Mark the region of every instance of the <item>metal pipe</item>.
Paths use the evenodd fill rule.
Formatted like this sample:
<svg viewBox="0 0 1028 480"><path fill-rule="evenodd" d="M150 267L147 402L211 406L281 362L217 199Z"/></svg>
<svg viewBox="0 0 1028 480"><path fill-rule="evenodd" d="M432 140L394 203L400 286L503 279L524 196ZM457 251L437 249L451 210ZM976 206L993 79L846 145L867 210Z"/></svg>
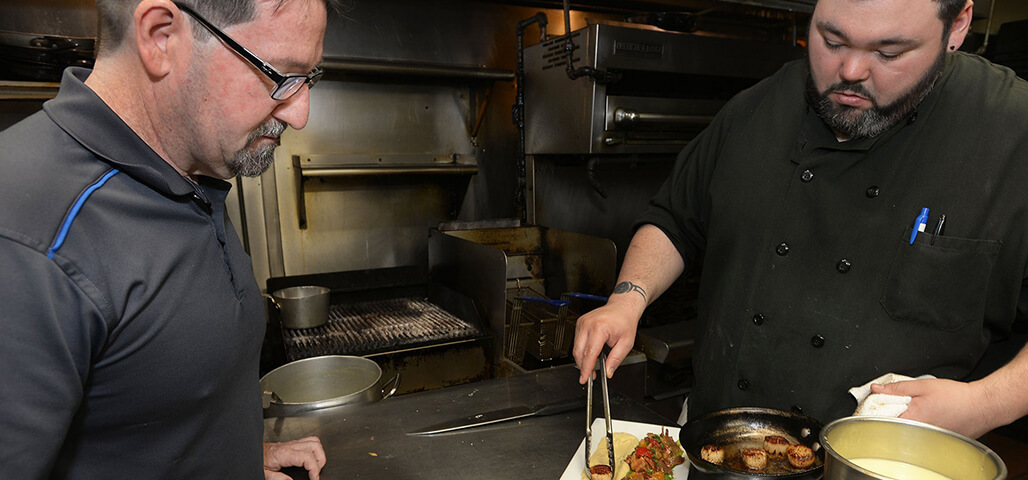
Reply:
<svg viewBox="0 0 1028 480"><path fill-rule="evenodd" d="M995 4L995 0L991 0L990 5L986 29L985 34L982 45L977 49L976 54L980 55L984 54L987 48L991 31L991 27L992 23Z"/></svg>
<svg viewBox="0 0 1028 480"><path fill-rule="evenodd" d="M569 78L573 80L583 76L588 76L598 83L603 84L614 83L621 79L621 73L606 71L587 66L576 69L573 65L573 60L575 47L572 40L572 34L570 26L570 7L569 0L563 0L563 10L565 30L565 44L566 66L566 72Z"/></svg>
<svg viewBox="0 0 1028 480"><path fill-rule="evenodd" d="M525 122L524 75L524 49L523 42L524 30L534 23L539 24L540 34L540 42L544 42L546 38L546 27L548 20L544 12L539 12L535 15L518 23L516 31L516 37L517 59L515 75L516 81L516 98L515 103L512 107L512 120L519 132L519 152L516 169L518 177L514 195L514 201L518 216L523 223L526 219L527 214L526 199L526 145Z"/></svg>

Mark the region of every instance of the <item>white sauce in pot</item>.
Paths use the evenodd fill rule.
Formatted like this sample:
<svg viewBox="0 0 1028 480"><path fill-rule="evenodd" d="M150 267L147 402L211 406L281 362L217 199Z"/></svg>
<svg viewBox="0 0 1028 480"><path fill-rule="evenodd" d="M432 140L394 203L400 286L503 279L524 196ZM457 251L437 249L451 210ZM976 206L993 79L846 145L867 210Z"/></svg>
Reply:
<svg viewBox="0 0 1028 480"><path fill-rule="evenodd" d="M876 458L858 458L856 459L850 459L851 462L876 474L898 480L952 480L952 479L926 468L911 464L895 460Z"/></svg>

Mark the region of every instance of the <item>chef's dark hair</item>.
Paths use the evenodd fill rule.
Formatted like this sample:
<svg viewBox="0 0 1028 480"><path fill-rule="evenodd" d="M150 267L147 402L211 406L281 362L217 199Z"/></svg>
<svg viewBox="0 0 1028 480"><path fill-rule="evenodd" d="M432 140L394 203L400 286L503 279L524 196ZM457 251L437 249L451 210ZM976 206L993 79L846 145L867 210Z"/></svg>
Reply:
<svg viewBox="0 0 1028 480"><path fill-rule="evenodd" d="M98 17L99 54L116 49L123 41L132 18L134 8L141 0L96 0ZM223 0L213 1L191 0L181 0L181 2L189 6L206 19L220 28L224 28L256 19L257 13L256 0ZM211 34L199 24L193 21L192 27L193 35L198 38L206 40ZM323 0L329 11L342 13L344 0ZM279 6L291 0L276 0Z"/></svg>
<svg viewBox="0 0 1028 480"><path fill-rule="evenodd" d="M947 40L951 29L956 19L965 6L967 0L932 0L938 4L938 16L943 23L943 41Z"/></svg>
<svg viewBox="0 0 1028 480"><path fill-rule="evenodd" d="M943 23L944 28L943 31L944 40L945 42L956 19L966 4L966 0L935 0L938 4L938 14Z"/></svg>

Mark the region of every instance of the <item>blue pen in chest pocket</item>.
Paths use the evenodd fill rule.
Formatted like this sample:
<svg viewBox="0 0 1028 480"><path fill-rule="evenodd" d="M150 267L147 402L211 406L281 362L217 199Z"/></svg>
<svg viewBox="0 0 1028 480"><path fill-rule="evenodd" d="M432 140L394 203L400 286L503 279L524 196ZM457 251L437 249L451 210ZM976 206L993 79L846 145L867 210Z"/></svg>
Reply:
<svg viewBox="0 0 1028 480"><path fill-rule="evenodd" d="M920 215L917 216L914 223L909 242L911 244L913 244L918 233L920 232L924 232L926 228L929 213L929 209L925 206L921 211Z"/></svg>

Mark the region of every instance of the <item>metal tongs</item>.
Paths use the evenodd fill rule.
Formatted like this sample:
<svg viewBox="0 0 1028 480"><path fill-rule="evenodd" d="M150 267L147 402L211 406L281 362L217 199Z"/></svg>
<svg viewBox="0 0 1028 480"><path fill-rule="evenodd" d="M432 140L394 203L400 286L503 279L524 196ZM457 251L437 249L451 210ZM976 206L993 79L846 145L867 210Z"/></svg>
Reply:
<svg viewBox="0 0 1028 480"><path fill-rule="evenodd" d="M608 456L608 460L612 476L615 466L613 444L613 433L610 409L608 388L606 374L606 353L601 351L599 358L600 364L600 370L601 386L603 398L604 416L606 427L606 432ZM589 460L591 449L590 445L592 434L592 426L593 417L592 413L593 399L593 377L590 375L587 386L587 418L585 440L585 462L588 478L592 479L592 473L589 467Z"/></svg>

